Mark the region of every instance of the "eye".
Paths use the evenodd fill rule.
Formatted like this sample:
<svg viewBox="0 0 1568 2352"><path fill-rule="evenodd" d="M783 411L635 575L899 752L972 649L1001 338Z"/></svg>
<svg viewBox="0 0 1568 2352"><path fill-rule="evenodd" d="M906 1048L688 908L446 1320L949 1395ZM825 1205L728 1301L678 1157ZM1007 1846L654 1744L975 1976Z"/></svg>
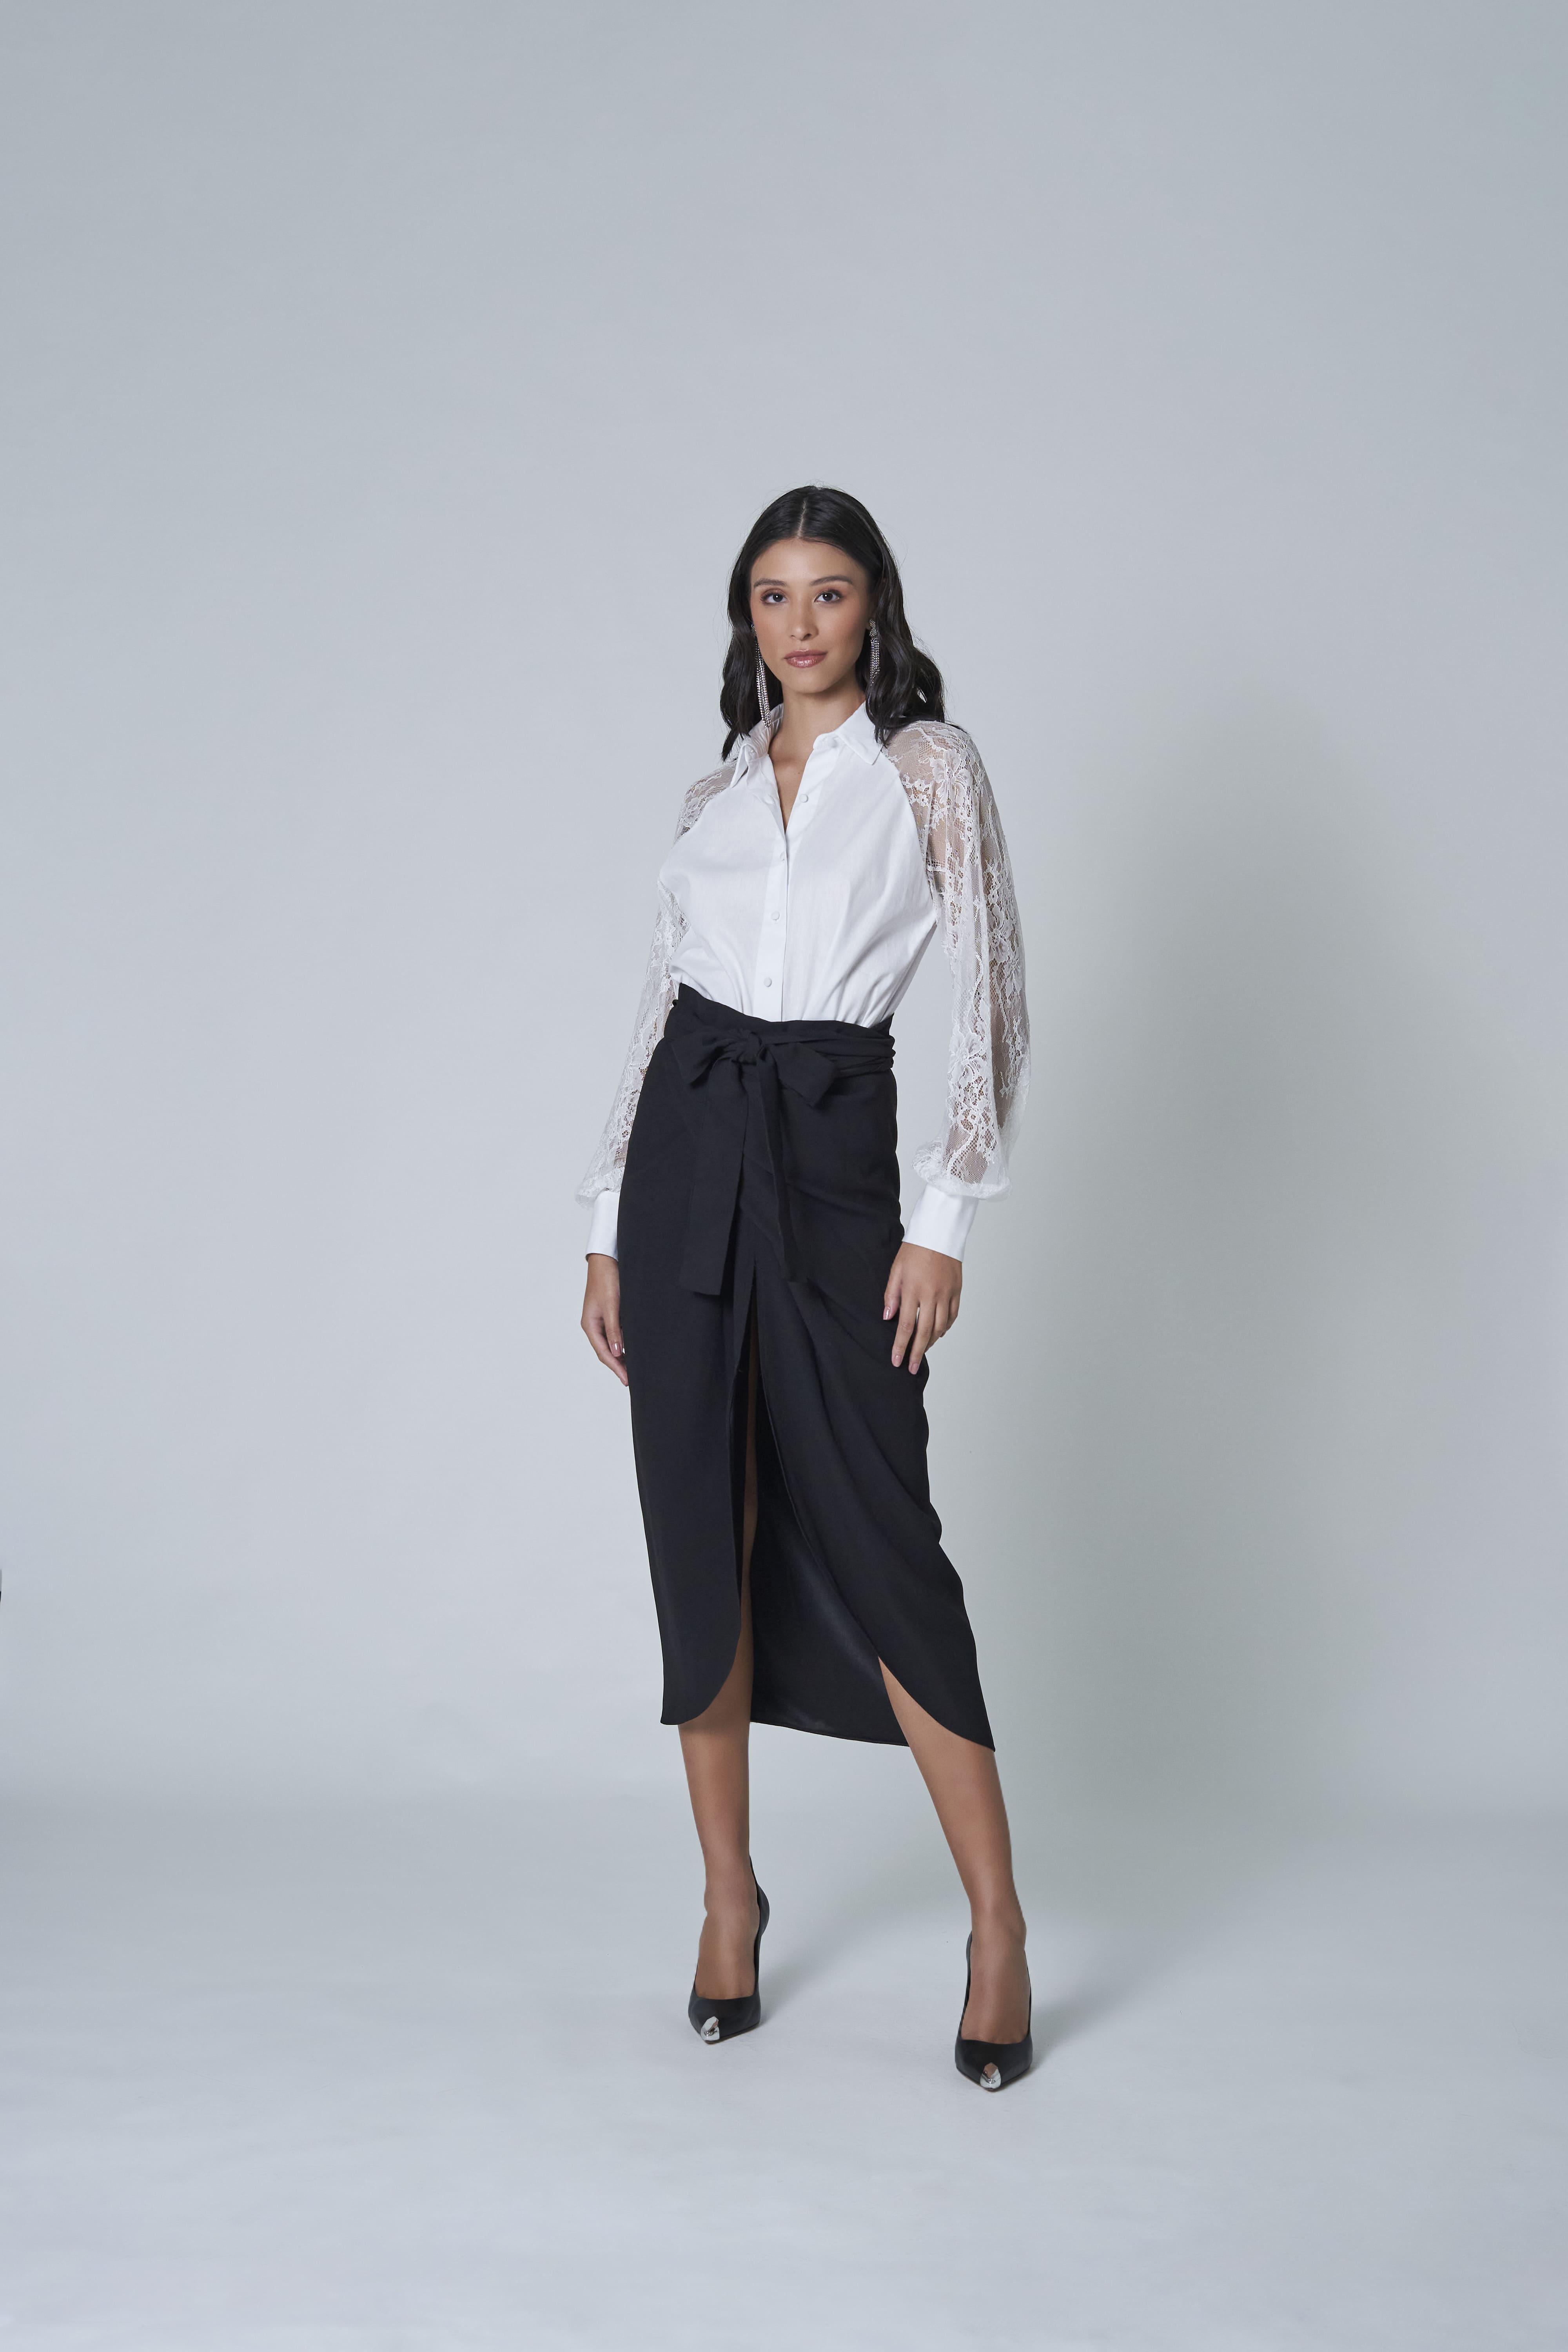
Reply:
<svg viewBox="0 0 1568 2352"><path fill-rule="evenodd" d="M771 604L782 601L784 592L777 590L767 590L761 593L760 601L764 604Z"/></svg>
<svg viewBox="0 0 1568 2352"><path fill-rule="evenodd" d="M819 601L836 603L843 601L843 592L836 589L830 589L821 592Z"/></svg>

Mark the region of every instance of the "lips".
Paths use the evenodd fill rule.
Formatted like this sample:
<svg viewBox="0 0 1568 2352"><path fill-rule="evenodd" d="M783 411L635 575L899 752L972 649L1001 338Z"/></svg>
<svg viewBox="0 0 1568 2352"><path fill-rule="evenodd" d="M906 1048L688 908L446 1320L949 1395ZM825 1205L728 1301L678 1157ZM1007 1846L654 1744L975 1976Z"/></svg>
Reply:
<svg viewBox="0 0 1568 2352"><path fill-rule="evenodd" d="M826 657L821 652L805 652L788 655L784 657L790 666L799 668L804 668L815 666Z"/></svg>

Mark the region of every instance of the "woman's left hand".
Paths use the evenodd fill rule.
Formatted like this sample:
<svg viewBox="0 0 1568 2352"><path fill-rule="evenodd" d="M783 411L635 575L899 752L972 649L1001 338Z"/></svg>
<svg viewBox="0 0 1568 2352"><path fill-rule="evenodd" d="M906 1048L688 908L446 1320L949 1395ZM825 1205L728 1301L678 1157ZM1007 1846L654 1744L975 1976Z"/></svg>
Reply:
<svg viewBox="0 0 1568 2352"><path fill-rule="evenodd" d="M899 1318L891 1360L898 1368L908 1350L910 1372L917 1372L928 1349L952 1327L959 1312L963 1276L962 1262L943 1254L905 1242L893 1262L885 1292L884 1320Z"/></svg>

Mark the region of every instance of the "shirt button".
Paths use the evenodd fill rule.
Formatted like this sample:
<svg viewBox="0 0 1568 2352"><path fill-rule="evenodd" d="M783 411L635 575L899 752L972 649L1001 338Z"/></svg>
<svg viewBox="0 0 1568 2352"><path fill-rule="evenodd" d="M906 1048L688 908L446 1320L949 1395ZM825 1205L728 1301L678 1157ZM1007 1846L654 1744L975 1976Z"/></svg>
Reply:
<svg viewBox="0 0 1568 2352"><path fill-rule="evenodd" d="M767 989L771 989L773 982L771 976L763 979L763 986Z"/></svg>
<svg viewBox="0 0 1568 2352"><path fill-rule="evenodd" d="M772 914L771 919L775 923L779 921L780 918L780 914L776 911Z"/></svg>

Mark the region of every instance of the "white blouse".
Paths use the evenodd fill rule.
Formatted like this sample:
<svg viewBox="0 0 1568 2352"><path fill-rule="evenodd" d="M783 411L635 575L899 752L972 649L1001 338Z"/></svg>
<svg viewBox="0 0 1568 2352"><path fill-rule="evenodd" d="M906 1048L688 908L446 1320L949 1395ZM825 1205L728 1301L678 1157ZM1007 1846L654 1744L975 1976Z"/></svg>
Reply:
<svg viewBox="0 0 1568 2352"><path fill-rule="evenodd" d="M953 982L946 1136L921 1150L914 1164L926 1187L905 1229L908 1241L962 1258L977 1202L1007 1190L1006 1159L1026 1098L1029 1070L1023 955L1010 862L988 780L973 740L958 727L922 720L905 728L883 749L863 704L837 730L816 739L785 828L768 744L778 712L741 740L728 762L688 791L672 849L658 872L658 916L630 1049L608 1120L577 1198L593 1204L588 1250L615 1255L620 1181L643 1076L681 982L744 1013L773 1021L830 1020L875 1024L893 1013L939 928Z"/></svg>

